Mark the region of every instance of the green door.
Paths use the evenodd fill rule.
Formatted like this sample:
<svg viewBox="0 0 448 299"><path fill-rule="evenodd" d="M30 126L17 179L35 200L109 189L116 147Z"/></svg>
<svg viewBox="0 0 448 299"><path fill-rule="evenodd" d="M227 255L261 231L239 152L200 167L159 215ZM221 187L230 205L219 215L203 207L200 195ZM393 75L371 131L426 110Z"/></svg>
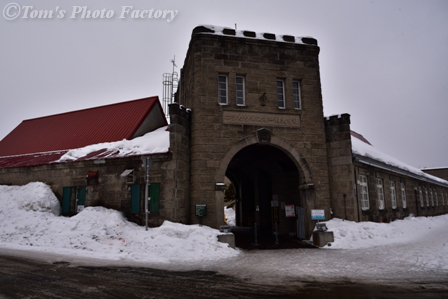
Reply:
<svg viewBox="0 0 448 299"><path fill-rule="evenodd" d="M132 184L131 187L131 213L140 213L140 185L138 184Z"/></svg>
<svg viewBox="0 0 448 299"><path fill-rule="evenodd" d="M63 191L62 206L62 212L63 214L67 214L71 212L71 203L72 187L63 187Z"/></svg>
<svg viewBox="0 0 448 299"><path fill-rule="evenodd" d="M151 213L159 213L159 194L160 184L158 183L151 183L150 186L150 206L149 208Z"/></svg>
<svg viewBox="0 0 448 299"><path fill-rule="evenodd" d="M78 190L77 195L77 205L80 206L85 206L86 191L86 187L78 187L77 190Z"/></svg>

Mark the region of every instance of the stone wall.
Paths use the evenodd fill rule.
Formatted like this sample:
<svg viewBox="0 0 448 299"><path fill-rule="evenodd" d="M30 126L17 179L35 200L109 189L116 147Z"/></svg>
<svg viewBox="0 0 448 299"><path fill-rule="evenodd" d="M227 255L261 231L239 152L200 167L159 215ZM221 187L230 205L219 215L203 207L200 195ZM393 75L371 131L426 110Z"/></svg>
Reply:
<svg viewBox="0 0 448 299"><path fill-rule="evenodd" d="M359 163L355 163L356 178L358 179L357 192L359 198L360 194L359 175L363 175L367 178L369 195L369 209L363 209L359 203L358 213L360 216L360 221L389 222L398 219L402 219L412 214L415 216L434 216L448 213L448 188L438 185L420 180L393 172ZM378 179L382 180L384 201L384 208L379 208L377 181ZM392 199L391 182L395 183L395 190L396 206L393 208ZM406 207L404 207L401 186L402 182L404 184L406 201ZM422 188L423 202L423 208L421 204L419 188ZM425 187L428 192L428 202L426 199ZM434 194L431 201L431 190Z"/></svg>
<svg viewBox="0 0 448 299"><path fill-rule="evenodd" d="M24 185L30 182L39 181L48 184L62 204L63 187L86 187L86 192L85 206L101 206L122 211L127 218L142 225L145 218L142 199L142 208L139 214L131 214L131 195L130 188L131 184L144 184L145 170L142 165L141 157L129 157L91 161L83 161L49 164L31 167L9 168L0 169L0 185ZM150 183L160 183L160 209L159 214L150 214L149 225L158 226L166 219L173 219L171 202L166 191L167 186L163 183L171 176L166 166L171 160L171 153L152 155L153 162L150 172ZM98 178L88 182L87 177L89 172L98 172ZM133 170L130 176L120 176L127 169Z"/></svg>
<svg viewBox="0 0 448 299"><path fill-rule="evenodd" d="M167 197L171 203L170 207L174 216L173 221L190 224L190 137L191 113L186 108L175 103L169 105L170 121L170 150L173 154L173 158L168 167L172 176L165 181L166 191L170 194Z"/></svg>
<svg viewBox="0 0 448 299"><path fill-rule="evenodd" d="M354 168L352 160L352 150L350 126L350 114L343 114L339 116L332 116L325 119L325 123L328 157L328 161L330 176L331 204L333 217L355 221L359 221L357 210L357 201L353 191L355 182L354 173Z"/></svg>

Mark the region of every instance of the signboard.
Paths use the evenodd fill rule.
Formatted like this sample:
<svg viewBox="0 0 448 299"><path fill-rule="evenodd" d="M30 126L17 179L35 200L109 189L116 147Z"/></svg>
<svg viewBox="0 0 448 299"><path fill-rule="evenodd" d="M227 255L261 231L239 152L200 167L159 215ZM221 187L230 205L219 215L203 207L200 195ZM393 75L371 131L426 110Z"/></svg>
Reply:
<svg viewBox="0 0 448 299"><path fill-rule="evenodd" d="M229 111L223 111L223 124L240 125L267 126L274 127L284 127L299 128L301 123L300 119L300 115L295 114L293 115L287 114L257 113L251 112Z"/></svg>
<svg viewBox="0 0 448 299"><path fill-rule="evenodd" d="M295 208L294 204L287 204L285 205L285 209L286 217L288 217L286 218L295 217Z"/></svg>
<svg viewBox="0 0 448 299"><path fill-rule="evenodd" d="M314 220L325 220L325 211L322 209L317 210L313 209L312 211L311 209L311 219Z"/></svg>
<svg viewBox="0 0 448 299"><path fill-rule="evenodd" d="M201 217L206 216L207 212L207 208L206 204L197 204L196 207L195 211L195 215Z"/></svg>

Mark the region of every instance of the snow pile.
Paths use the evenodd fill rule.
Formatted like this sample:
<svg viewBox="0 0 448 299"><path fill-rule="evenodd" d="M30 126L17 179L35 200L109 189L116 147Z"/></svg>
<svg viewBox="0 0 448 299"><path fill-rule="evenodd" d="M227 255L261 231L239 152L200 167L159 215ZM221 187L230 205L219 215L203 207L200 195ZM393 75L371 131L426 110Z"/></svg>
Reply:
<svg viewBox="0 0 448 299"><path fill-rule="evenodd" d="M163 264L175 261L190 262L209 260L217 260L238 255L239 251L231 248L226 244L218 242L217 238L219 231L208 227L195 225L184 225L165 221L161 227L146 229L126 220L120 212L102 207L88 207L78 214L72 217L66 217L58 216L60 208L58 201L48 186L42 183L31 183L25 186L19 187L0 186L0 247L14 249L30 250L110 260L124 260Z"/></svg>
<svg viewBox="0 0 448 299"><path fill-rule="evenodd" d="M235 211L233 208L224 207L224 213L227 225L234 226L236 226Z"/></svg>
<svg viewBox="0 0 448 299"><path fill-rule="evenodd" d="M387 224L385 223L363 222L358 223L350 221L344 221L340 219L335 219L325 222L329 231L333 231L335 241L330 248L351 249L357 249L388 245L393 244L400 244L417 242L428 234L435 228L442 228L448 226L448 215L433 217L408 217L403 220L397 220ZM448 256L448 247L446 249ZM446 241L448 246L448 240L444 240Z"/></svg>
<svg viewBox="0 0 448 299"><path fill-rule="evenodd" d="M0 202L1 206L0 213L2 219L11 218L11 214L10 211L17 211L21 213L29 211L42 212L47 212L59 216L61 211L61 208L58 200L50 188L50 187L42 183L34 182L22 187L16 186L4 186L0 185Z"/></svg>
<svg viewBox="0 0 448 299"><path fill-rule="evenodd" d="M137 137L131 140L125 140L91 145L81 148L75 149L71 149L58 160L57 162L72 161L86 156L97 151L104 150L109 152L115 156L113 157L120 157L132 155L141 155L159 153L165 153L169 151L169 135L168 126L165 126L148 133L140 137Z"/></svg>

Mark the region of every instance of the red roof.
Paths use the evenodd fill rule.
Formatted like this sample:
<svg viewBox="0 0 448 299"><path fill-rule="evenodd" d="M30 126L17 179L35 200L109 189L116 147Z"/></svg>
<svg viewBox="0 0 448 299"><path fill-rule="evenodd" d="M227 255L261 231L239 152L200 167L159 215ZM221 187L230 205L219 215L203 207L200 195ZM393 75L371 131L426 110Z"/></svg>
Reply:
<svg viewBox="0 0 448 299"><path fill-rule="evenodd" d="M168 124L167 123L157 96L103 106L26 120L18 126L0 142L0 156L9 156L26 155L23 159L27 160L32 158L34 153L40 153L34 156L34 160L37 156L41 158L48 157L49 153L43 154L49 152L62 151L99 143L116 141L135 138L137 133L142 133L139 129L143 126L148 127L148 121L144 122L155 107L156 115L152 124L152 130ZM18 157L10 157L16 160Z"/></svg>

